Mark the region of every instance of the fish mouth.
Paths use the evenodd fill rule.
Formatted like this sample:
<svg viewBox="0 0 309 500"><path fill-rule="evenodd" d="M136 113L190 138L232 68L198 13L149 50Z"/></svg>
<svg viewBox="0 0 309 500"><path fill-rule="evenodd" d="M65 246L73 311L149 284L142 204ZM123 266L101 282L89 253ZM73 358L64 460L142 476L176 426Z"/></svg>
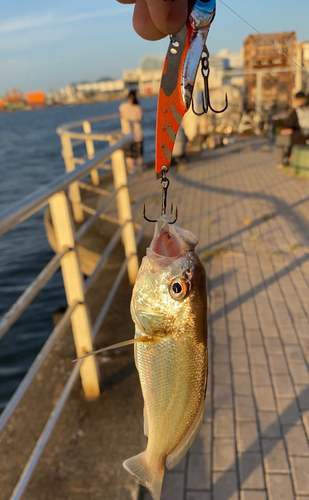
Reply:
<svg viewBox="0 0 309 500"><path fill-rule="evenodd" d="M194 250L194 249L198 242L196 236L191 232L180 227L175 224L171 226L168 223L164 218L163 222L160 218L156 225L155 232L150 248L151 251L157 256L170 260L175 260L181 256L181 254Z"/></svg>

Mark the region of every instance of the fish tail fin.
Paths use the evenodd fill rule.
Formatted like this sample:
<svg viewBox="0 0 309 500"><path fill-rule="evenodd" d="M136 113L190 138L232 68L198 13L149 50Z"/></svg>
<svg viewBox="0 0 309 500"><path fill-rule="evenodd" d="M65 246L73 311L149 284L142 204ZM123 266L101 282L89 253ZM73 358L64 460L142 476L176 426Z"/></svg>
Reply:
<svg viewBox="0 0 309 500"><path fill-rule="evenodd" d="M143 452L126 460L123 464L124 467L127 471L138 479L140 483L144 485L148 489L152 496L153 500L160 500L161 496L162 485L164 474L164 465L161 470L159 469L155 470L151 470L146 460L146 456L145 452Z"/></svg>

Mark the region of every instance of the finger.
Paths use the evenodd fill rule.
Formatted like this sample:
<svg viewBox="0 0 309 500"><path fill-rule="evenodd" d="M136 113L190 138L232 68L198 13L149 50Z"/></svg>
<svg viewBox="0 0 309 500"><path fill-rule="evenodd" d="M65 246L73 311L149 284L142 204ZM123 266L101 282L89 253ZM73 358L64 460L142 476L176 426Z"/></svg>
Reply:
<svg viewBox="0 0 309 500"><path fill-rule="evenodd" d="M146 0L150 16L156 28L160 31L166 35L170 34L174 34L181 30L181 29L185 24L187 18L188 8L188 0Z"/></svg>
<svg viewBox="0 0 309 500"><path fill-rule="evenodd" d="M167 35L160 31L155 25L150 15L149 9L146 0L136 0L136 5L134 10L133 19L133 26L136 32L144 39L153 41L158 40L165 37Z"/></svg>

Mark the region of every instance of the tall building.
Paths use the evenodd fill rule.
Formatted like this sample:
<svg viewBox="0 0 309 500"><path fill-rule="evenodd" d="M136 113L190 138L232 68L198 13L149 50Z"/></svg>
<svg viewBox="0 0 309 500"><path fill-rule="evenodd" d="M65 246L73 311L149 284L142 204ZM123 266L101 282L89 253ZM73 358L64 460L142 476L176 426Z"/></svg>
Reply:
<svg viewBox="0 0 309 500"><path fill-rule="evenodd" d="M296 45L296 39L295 32L289 32L287 33L276 33L261 35L250 35L245 39L243 48L244 58L244 66L245 84L247 95L247 107L250 109L268 107L273 102L282 107L291 107L294 87L295 65L293 61L295 57Z"/></svg>

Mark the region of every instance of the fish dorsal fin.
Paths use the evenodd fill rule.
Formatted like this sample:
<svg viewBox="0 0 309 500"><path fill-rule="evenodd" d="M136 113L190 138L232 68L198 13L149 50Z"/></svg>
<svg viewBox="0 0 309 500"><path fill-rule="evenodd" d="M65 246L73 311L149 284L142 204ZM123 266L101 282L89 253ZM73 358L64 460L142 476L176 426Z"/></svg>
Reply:
<svg viewBox="0 0 309 500"><path fill-rule="evenodd" d="M204 412L205 400L206 399L202 398L197 414L193 423L191 427L186 435L180 444L174 449L172 453L167 456L166 463L166 467L170 470L174 469L180 462L187 452L191 446L197 435L199 431L203 421Z"/></svg>

